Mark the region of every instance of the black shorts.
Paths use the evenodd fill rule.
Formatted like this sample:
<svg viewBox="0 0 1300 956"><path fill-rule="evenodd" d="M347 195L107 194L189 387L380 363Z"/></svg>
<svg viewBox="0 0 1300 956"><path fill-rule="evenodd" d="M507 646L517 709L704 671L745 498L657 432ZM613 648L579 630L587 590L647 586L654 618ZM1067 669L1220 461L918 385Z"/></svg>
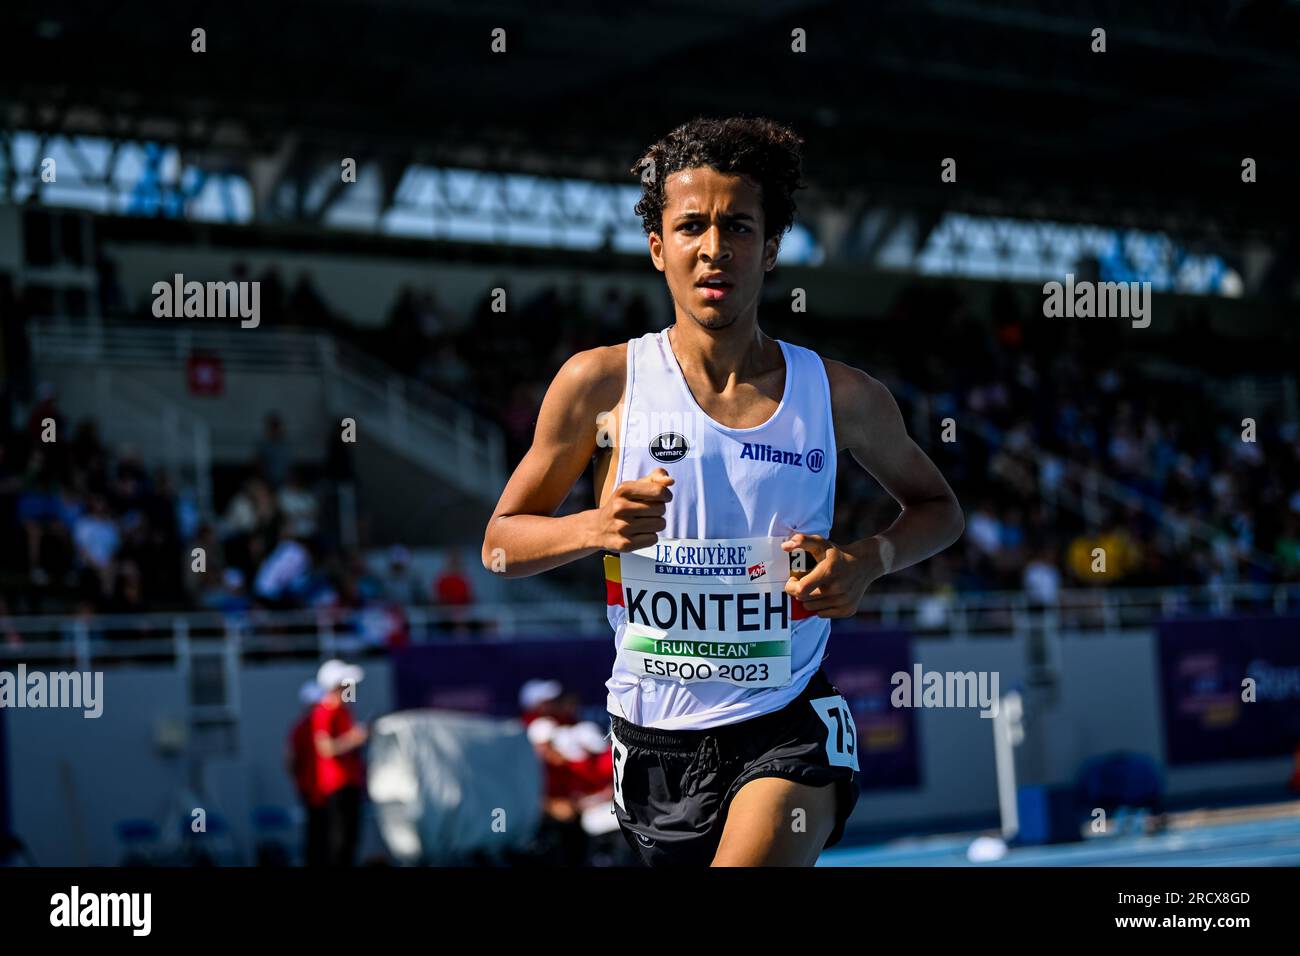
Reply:
<svg viewBox="0 0 1300 956"><path fill-rule="evenodd" d="M708 729L669 731L644 728L611 714L612 743L615 768L615 810L625 839L647 866L709 866L718 847L730 802L743 785L759 777L778 777L817 787L836 786L836 820L825 847L834 846L842 837L845 823L857 803L857 735L846 703L820 668L801 694L780 710L736 723Z"/></svg>

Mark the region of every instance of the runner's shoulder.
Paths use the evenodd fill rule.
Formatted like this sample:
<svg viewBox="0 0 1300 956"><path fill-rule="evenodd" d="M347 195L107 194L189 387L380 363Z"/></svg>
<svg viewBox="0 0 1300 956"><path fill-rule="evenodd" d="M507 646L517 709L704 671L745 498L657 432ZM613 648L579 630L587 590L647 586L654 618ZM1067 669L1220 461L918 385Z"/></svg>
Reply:
<svg viewBox="0 0 1300 956"><path fill-rule="evenodd" d="M838 407L889 404L894 400L889 390L882 382L863 370L840 361L823 356L833 404Z"/></svg>
<svg viewBox="0 0 1300 956"><path fill-rule="evenodd" d="M859 368L823 356L830 390L832 408L837 434L848 440L859 439L882 423L890 420L898 415L898 406L889 389L881 381Z"/></svg>
<svg viewBox="0 0 1300 956"><path fill-rule="evenodd" d="M604 408L611 408L620 400L625 382L627 354L627 342L609 346L600 346L580 351L571 356L556 374L552 387L571 397L575 402L594 405Z"/></svg>

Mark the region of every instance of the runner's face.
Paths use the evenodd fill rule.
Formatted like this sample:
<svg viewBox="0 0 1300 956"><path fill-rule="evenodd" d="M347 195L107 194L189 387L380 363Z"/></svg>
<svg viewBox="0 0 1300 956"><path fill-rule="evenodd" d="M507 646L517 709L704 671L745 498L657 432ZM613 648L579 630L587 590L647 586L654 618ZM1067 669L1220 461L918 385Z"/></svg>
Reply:
<svg viewBox="0 0 1300 956"><path fill-rule="evenodd" d="M779 240L775 237L765 242L761 188L748 178L703 167L674 172L666 179L662 233L653 233L648 240L655 267L664 272L679 315L684 314L706 329L724 329L746 314L755 315L764 273L774 267ZM719 288L700 283L709 273L724 273L725 283Z"/></svg>

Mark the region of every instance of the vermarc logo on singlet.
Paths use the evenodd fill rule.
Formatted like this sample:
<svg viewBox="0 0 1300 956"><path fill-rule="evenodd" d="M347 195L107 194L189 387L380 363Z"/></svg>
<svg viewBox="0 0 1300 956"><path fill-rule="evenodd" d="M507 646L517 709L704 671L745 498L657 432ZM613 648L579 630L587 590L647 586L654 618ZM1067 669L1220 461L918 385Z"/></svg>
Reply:
<svg viewBox="0 0 1300 956"><path fill-rule="evenodd" d="M649 444L649 452L655 460L665 463L673 463L681 460L689 452L689 443L683 434L675 432L663 432L655 437Z"/></svg>

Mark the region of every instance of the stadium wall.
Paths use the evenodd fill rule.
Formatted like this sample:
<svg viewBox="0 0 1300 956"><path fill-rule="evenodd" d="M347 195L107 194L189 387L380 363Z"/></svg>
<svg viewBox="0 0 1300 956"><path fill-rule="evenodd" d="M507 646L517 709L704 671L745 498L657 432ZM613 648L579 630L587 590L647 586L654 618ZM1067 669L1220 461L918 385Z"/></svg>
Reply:
<svg viewBox="0 0 1300 956"><path fill-rule="evenodd" d="M7 716L13 828L41 864L112 864L121 858L113 824L130 817L159 818L186 783L186 769L177 758L160 753L155 741L161 720L185 718L185 689L181 673L173 668L130 667L106 670L104 716L92 721L71 710L10 710ZM1069 782L1084 758L1116 750L1143 752L1164 765L1155 631L1145 630L1112 637L1065 636L1060 643L1058 705L1043 725L1041 783ZM997 825L997 809L991 720L979 717L977 709L922 709L915 715L921 763L920 787L864 792L849 828L856 833L927 832L953 827ZM313 663L245 664L240 675L236 754L206 759L203 775L212 811L225 816L246 859L252 848L251 813L258 805L292 807L295 800L282 765L285 737L298 711L297 688L314 673ZM1201 797L1223 800L1275 787L1280 800L1291 761L1288 757L1165 768L1168 802L1176 806ZM928 671L997 670L1002 694L1024 681L1026 653L1023 640L997 637L959 640L912 639L912 659ZM356 711L363 720L379 716L393 708L393 674L388 661L370 661ZM488 710L508 710L514 702L501 702ZM563 661L556 661L556 676L563 677ZM584 700L601 689L583 688ZM840 640L867 637L844 634Z"/></svg>
<svg viewBox="0 0 1300 956"><path fill-rule="evenodd" d="M251 859L253 841L252 812L258 806L277 806L291 811L297 801L283 765L287 734L299 714L298 691L303 682L315 676L315 662L246 665L240 672L235 753L204 758L200 775L201 795L190 797L190 771L184 759L159 748L158 736L165 722L186 720L185 676L175 667L122 667L103 671L103 714L91 720L75 709L12 709L6 714L12 776L11 824L39 865L112 865L122 862L123 848L116 836L115 824L134 817L162 821L169 810L183 808L186 823L196 805L226 820L244 861ZM359 686L355 716L366 721L391 710L391 674L387 661L365 661L366 677Z"/></svg>

